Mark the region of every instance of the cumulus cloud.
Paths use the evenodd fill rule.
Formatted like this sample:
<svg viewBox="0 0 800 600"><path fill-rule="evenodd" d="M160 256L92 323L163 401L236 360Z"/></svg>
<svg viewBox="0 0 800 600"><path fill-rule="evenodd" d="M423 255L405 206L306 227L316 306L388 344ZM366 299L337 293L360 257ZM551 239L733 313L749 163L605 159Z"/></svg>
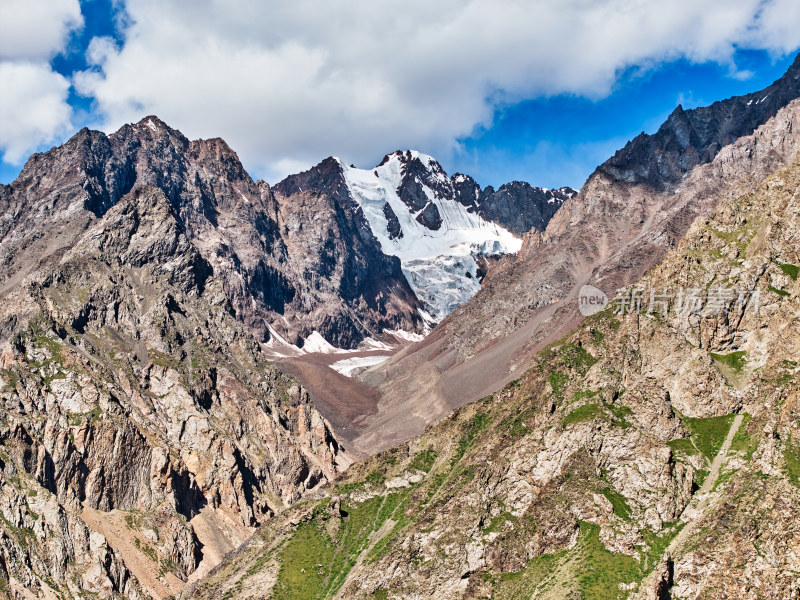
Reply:
<svg viewBox="0 0 800 600"><path fill-rule="evenodd" d="M80 27L83 23L78 0L4 0L0 7L0 88L3 92L0 96L0 150L4 162L18 164L28 154L42 144L49 143L63 136L70 128L72 111L67 101L70 84L63 76L53 71L48 61L64 47L71 31Z"/></svg>
<svg viewBox="0 0 800 600"><path fill-rule="evenodd" d="M42 143L48 143L70 131L71 107L66 103L70 84L63 76L53 72L47 64L23 63L0 61L0 89L5 90L0 96L0 148L4 151L3 158L5 163L18 164L35 148Z"/></svg>
<svg viewBox="0 0 800 600"><path fill-rule="evenodd" d="M795 0L671 0L457 0L389 2L382 0L351 0L347 2L223 0L126 0L127 25L121 45L109 39L95 39L88 53L95 67L74 77L76 88L97 101L105 128L112 129L153 112L193 137L223 135L257 174L275 179L301 164L308 165L331 153L362 165L395 148L412 146L444 155L477 127L490 125L496 107L526 98L560 94L574 94L597 98L607 95L623 70L633 66L656 66L666 60L716 61L736 71L733 59L735 48L762 48L780 54L800 46L800 11Z"/></svg>
<svg viewBox="0 0 800 600"><path fill-rule="evenodd" d="M0 6L0 58L7 60L47 60L56 52L63 48L71 31L81 26L83 22L78 0L4 0Z"/></svg>

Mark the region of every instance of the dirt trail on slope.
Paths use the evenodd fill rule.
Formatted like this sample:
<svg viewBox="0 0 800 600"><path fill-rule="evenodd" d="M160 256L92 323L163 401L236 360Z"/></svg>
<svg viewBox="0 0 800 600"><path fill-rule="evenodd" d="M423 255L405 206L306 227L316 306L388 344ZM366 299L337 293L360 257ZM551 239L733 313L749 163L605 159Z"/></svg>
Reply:
<svg viewBox="0 0 800 600"><path fill-rule="evenodd" d="M369 536L369 543L365 549L360 553L334 598L334 600L344 600L347 586L354 580L356 574L360 572L361 566L364 560L377 543L393 530L397 522L388 518L377 531L374 530Z"/></svg>
<svg viewBox="0 0 800 600"><path fill-rule="evenodd" d="M734 437L738 431L743 421L743 415L739 414L735 418L720 450L712 462L709 473L700 489L684 510L680 518L686 524L667 547L663 555L663 560L673 556L675 552L685 543L696 530L698 522L702 517L711 499L710 493L718 479L721 468L727 461L727 456ZM659 571L655 570L642 582L641 591L635 598L642 600L650 600L646 594L655 582L654 579Z"/></svg>

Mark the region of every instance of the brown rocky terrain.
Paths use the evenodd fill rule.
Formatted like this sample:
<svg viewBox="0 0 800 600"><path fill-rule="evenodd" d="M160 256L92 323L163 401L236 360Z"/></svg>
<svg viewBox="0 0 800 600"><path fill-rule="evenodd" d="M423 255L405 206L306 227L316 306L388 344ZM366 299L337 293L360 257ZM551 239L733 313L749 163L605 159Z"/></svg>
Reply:
<svg viewBox="0 0 800 600"><path fill-rule="evenodd" d="M567 187L552 190L536 187L526 182L513 181L503 185L496 190L491 186L482 189L471 176L456 173L451 179L455 194L459 202L467 206L470 212L475 212L485 219L499 224L518 236L523 236L531 230L543 231L563 203L577 194L577 190Z"/></svg>
<svg viewBox="0 0 800 600"><path fill-rule="evenodd" d="M329 482L358 456L341 447L359 432L353 426L375 411L377 392L328 368L339 356L297 350L314 331L338 347L353 348L368 337L386 341L346 355L353 358L388 352L408 343L384 331L422 331L421 306L394 257L384 253L355 201L335 185L342 180L337 162L328 162L272 188L249 177L233 151L220 139L191 141L153 116L108 135L84 129L62 146L31 157L15 183L0 186L0 401L0 596L168 598L201 577L252 535L256 527ZM281 355L282 344L299 354Z"/></svg>
<svg viewBox="0 0 800 600"><path fill-rule="evenodd" d="M330 497L299 504L265 525L245 546L184 595L188 598L578 598L796 598L800 592L800 529L798 525L800 466L798 386L800 347L800 161L795 160L737 194L728 186L714 207L692 221L684 238L626 292L648 298L638 309L615 302L536 354L521 377L497 392L460 409L413 440L353 466L325 491ZM718 154L723 165L729 156L757 156L756 147L776 155L774 140L798 108L794 103L749 139ZM661 294L658 303L649 304L651 289Z"/></svg>
<svg viewBox="0 0 800 600"><path fill-rule="evenodd" d="M316 329L330 342L341 347L355 347L364 337L381 334L384 328L415 330L420 327L419 305L393 257L384 256L364 220L349 203L338 201L334 194L310 193L289 199L273 193L268 184L251 180L234 152L220 139L190 141L155 117L147 117L135 125L127 125L110 135L84 129L62 146L31 158L16 181L0 190L0 292L10 290L24 278L71 246L77 237L131 190L146 184L162 189L187 237L220 280L237 316L261 342L269 339L267 323L288 340L299 345Z"/></svg>
<svg viewBox="0 0 800 600"><path fill-rule="evenodd" d="M328 424L312 405L302 385L264 361L257 338L237 320L223 282L190 242L171 203L159 188L136 187L75 236L70 245L4 295L0 318L3 333L0 438L0 577L13 597L96 597L162 598L176 594L195 573L202 574L253 533L253 528L333 477L350 462Z"/></svg>

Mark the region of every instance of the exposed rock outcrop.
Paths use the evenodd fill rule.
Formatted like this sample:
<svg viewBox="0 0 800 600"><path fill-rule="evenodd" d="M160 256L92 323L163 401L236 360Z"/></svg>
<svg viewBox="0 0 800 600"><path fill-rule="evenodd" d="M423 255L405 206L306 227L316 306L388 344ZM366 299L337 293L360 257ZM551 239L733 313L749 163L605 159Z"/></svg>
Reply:
<svg viewBox="0 0 800 600"><path fill-rule="evenodd" d="M0 554L11 567L10 582L35 591L51 588L74 597L87 590L108 597L118 594L163 597L174 594L219 544L238 544L258 524L334 477L347 460L328 424L309 403L308 395L298 383L263 360L257 339L238 320L223 283L188 238L179 215L159 187L136 187L91 223L65 248L6 295L0 314L5 339L2 355L2 420L0 426L3 489L15 517L4 520ZM40 512L34 502L49 506L44 528L35 524ZM201 532L195 531L198 518L205 524Z"/></svg>

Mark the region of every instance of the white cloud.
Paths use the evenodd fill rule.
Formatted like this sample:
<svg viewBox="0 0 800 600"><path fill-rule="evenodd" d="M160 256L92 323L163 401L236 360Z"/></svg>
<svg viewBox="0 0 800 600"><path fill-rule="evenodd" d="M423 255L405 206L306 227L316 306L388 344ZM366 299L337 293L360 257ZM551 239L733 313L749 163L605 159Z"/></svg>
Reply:
<svg viewBox="0 0 800 600"><path fill-rule="evenodd" d="M47 60L55 53L64 47L70 31L80 27L83 23L80 6L78 0L4 0L0 5L0 59Z"/></svg>
<svg viewBox="0 0 800 600"><path fill-rule="evenodd" d="M71 110L66 101L70 83L62 76L53 72L47 64L1 61L0 66L0 89L4 90L0 97L0 150L4 150L3 161L12 164L19 164L34 149L41 144L49 143L68 133L71 126L70 122Z"/></svg>
<svg viewBox="0 0 800 600"><path fill-rule="evenodd" d="M367 163L396 148L414 146L436 154L448 154L458 138L469 135L476 126L488 125L497 105L524 98L565 93L600 98L609 92L621 71L634 65L655 66L666 60L716 61L736 71L732 58L737 47L765 48L779 54L800 46L800 9L796 0L670 0L408 0L401 4L379 0L351 0L344 2L242 0L234 4L223 0L127 0L128 26L122 48L106 40L94 42L89 55L101 69L77 75L74 82L80 91L97 99L106 130L153 112L191 136L223 136L251 168L272 180L284 174L288 165L311 164L332 153L349 162Z"/></svg>
<svg viewBox="0 0 800 600"><path fill-rule="evenodd" d="M5 163L17 164L38 146L57 140L70 130L72 110L67 102L69 81L51 69L49 59L65 47L71 31L83 25L81 10L77 0L4 0L0 6L0 116L0 152Z"/></svg>

